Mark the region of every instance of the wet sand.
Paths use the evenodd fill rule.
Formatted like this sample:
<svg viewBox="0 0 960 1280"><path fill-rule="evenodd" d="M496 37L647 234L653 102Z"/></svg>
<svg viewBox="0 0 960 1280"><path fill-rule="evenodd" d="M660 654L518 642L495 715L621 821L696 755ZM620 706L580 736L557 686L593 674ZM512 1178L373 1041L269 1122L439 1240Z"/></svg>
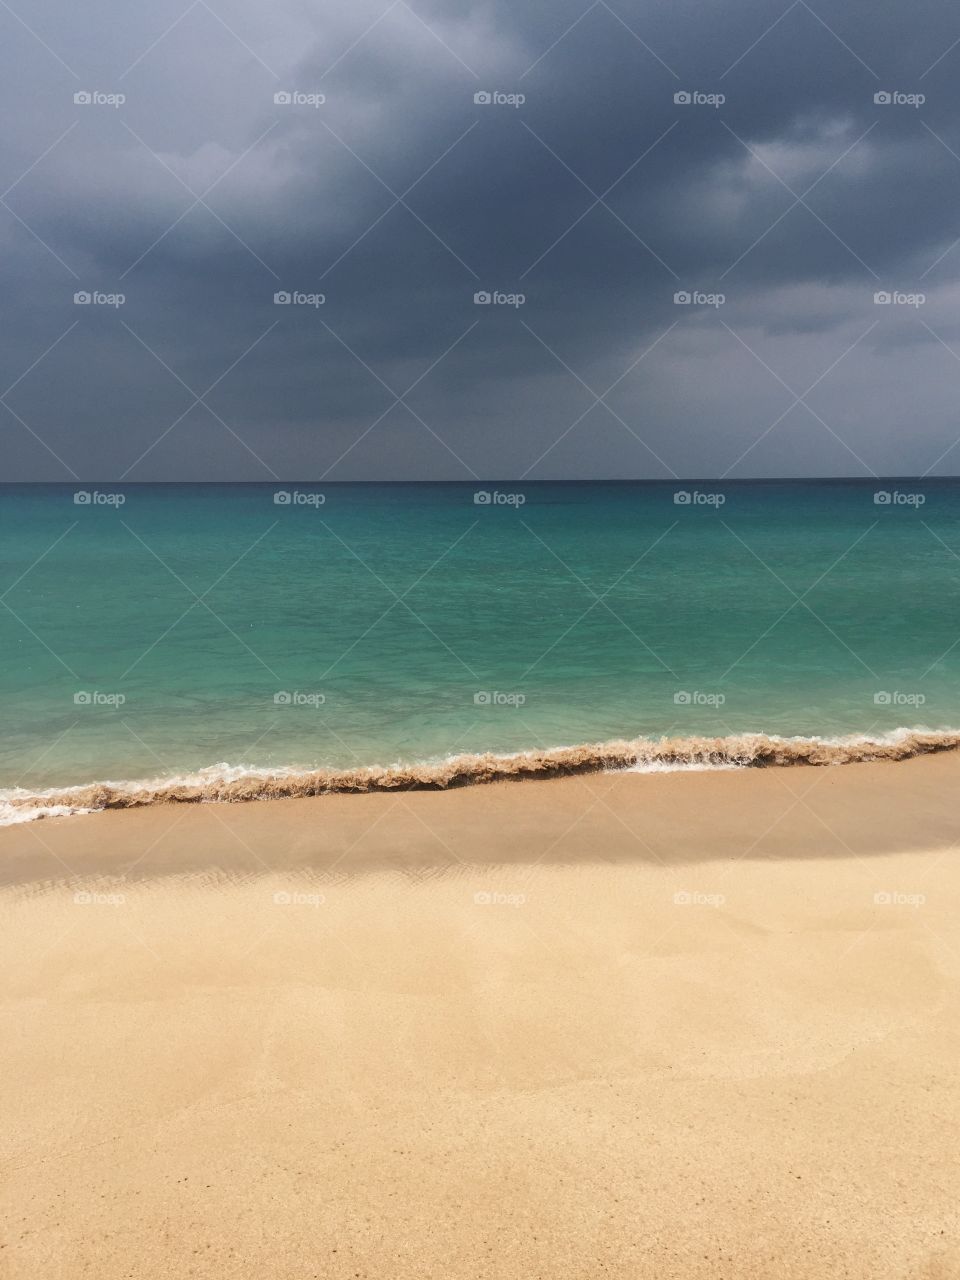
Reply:
<svg viewBox="0 0 960 1280"><path fill-rule="evenodd" d="M450 791L158 807L36 822L0 831L0 1129L0 1275L15 1277L551 1277L949 1277L960 1275L958 1132L960 1031L960 754L893 763L708 773L598 775Z"/></svg>

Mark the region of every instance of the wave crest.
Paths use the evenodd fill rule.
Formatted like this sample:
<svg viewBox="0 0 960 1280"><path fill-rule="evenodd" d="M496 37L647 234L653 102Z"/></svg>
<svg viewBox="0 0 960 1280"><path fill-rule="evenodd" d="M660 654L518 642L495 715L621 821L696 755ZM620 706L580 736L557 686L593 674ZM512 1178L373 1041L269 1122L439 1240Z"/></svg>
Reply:
<svg viewBox="0 0 960 1280"><path fill-rule="evenodd" d="M698 767L824 766L869 761L894 761L960 747L960 730L900 730L878 737L854 736L843 738L783 737L761 734L745 734L717 738L697 737L621 740L508 754L461 754L441 761L341 769L325 768L307 771L271 771L223 765L178 778L125 782L101 782L34 793L19 789L4 793L0 802L0 825L47 816L169 803L236 802L274 798L414 790L440 790L492 782L554 777L610 770L657 771Z"/></svg>

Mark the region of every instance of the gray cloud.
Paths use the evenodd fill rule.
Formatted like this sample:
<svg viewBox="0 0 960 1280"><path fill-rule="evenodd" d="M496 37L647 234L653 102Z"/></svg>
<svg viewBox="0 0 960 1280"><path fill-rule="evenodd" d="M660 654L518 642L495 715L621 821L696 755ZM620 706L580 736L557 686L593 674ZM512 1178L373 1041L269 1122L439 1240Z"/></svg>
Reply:
<svg viewBox="0 0 960 1280"><path fill-rule="evenodd" d="M916 473L956 471L955 391L959 374L956 189L960 172L956 23L939 4L765 5L739 0L718 10L698 4L532 6L378 3L326 6L172 3L141 13L104 2L82 13L51 0L20 22L4 9L2 108L12 125L0 156L3 349L3 478L423 478ZM278 290L324 294L323 306L274 305ZM473 304L479 290L525 294L523 306ZM73 304L75 291L125 294L123 306ZM326 95L322 106L274 104L279 90ZM123 106L73 103L76 91L125 94ZM522 106L474 103L477 90L526 95ZM925 95L921 106L874 103L878 91ZM876 291L926 295L922 305L874 303ZM680 291L725 296L722 306L674 303ZM674 101L678 92L725 95L721 106Z"/></svg>

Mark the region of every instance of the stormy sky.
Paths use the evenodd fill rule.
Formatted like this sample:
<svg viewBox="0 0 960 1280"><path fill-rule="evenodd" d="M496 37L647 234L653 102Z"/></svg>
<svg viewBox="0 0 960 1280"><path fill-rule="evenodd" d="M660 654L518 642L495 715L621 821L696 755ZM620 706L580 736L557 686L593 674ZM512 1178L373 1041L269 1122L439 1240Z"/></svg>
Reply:
<svg viewBox="0 0 960 1280"><path fill-rule="evenodd" d="M960 470L960 10L938 3L662 0L459 1L158 0L145 7L104 0L1 0L0 290L0 480L317 480L954 474Z"/></svg>

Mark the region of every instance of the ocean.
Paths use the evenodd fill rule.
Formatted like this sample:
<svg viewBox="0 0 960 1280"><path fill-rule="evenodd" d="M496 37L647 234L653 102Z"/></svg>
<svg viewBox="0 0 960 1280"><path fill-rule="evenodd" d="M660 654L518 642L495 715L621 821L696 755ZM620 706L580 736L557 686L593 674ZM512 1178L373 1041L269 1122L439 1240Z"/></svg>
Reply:
<svg viewBox="0 0 960 1280"><path fill-rule="evenodd" d="M818 758L855 758L873 743L908 751L953 740L960 723L960 480L407 484L0 485L0 821L172 791L204 797L313 776L312 789L357 783L372 766L381 785L490 777L492 765L450 760L479 755L527 759L533 773L551 759L648 768L761 761L795 751ZM780 744L759 748L753 734Z"/></svg>

